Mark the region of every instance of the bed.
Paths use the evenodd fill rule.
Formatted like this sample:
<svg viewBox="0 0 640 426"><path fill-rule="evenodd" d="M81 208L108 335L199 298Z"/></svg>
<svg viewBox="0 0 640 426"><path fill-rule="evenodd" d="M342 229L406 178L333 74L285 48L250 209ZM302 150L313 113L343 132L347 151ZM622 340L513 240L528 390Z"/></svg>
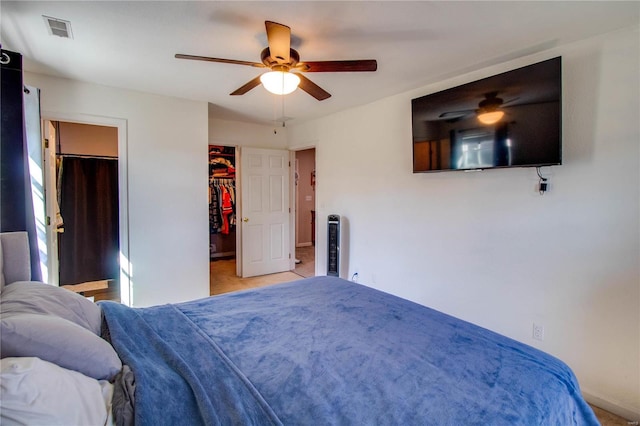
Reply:
<svg viewBox="0 0 640 426"><path fill-rule="evenodd" d="M490 425L598 425L596 417L581 395L576 377L568 366L555 357L501 335L421 305L335 277L319 277L181 303L144 308L130 308L114 302L93 302L68 290L33 281L19 281L29 272L23 265L16 273L16 260L0 238L0 350L2 357L0 384L0 420L1 424L122 425L237 425L333 425L337 424L430 425L467 424Z"/></svg>
<svg viewBox="0 0 640 426"><path fill-rule="evenodd" d="M159 425L304 424L455 424L510 425L553 424L562 425L599 424L582 396L575 376L563 362L539 350L445 314L373 289L333 277L316 277L289 283L183 303L136 309L112 302L99 302L100 324L93 317L85 326L90 335L106 343L85 356L97 361L105 371L89 371L87 366L79 368L67 359L77 344L57 337L68 352L46 360L53 365L99 383L93 392L108 397L83 407L70 401L68 410L93 410L102 403L116 415L105 418L105 422ZM5 323L14 318L10 304L2 319L3 401L7 395L5 361L31 355L44 360L50 355L31 348L32 353L11 352L5 341L15 330ZM104 355L106 345L115 349L116 357ZM50 337L61 331L47 328L43 332ZM3 290L2 304L13 292ZM35 283L16 283L26 289ZM4 417L10 407L2 406ZM65 290L41 284L57 291Z"/></svg>

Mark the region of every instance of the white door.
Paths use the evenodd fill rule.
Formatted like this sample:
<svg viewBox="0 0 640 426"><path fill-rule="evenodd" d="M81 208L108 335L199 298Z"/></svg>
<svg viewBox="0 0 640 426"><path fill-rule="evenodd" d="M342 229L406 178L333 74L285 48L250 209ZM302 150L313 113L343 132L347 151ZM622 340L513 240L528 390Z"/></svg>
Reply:
<svg viewBox="0 0 640 426"><path fill-rule="evenodd" d="M240 159L242 246L242 277L248 277L286 271L290 270L290 249L289 226L290 222L289 195L289 152L285 150L242 148Z"/></svg>

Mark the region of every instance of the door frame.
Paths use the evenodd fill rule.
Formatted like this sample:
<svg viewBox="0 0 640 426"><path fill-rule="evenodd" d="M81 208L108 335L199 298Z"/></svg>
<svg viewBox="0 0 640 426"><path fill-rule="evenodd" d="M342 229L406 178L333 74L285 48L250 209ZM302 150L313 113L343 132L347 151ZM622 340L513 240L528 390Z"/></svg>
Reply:
<svg viewBox="0 0 640 426"><path fill-rule="evenodd" d="M291 166L289 169L289 192L290 216L289 220L290 224L290 247L293 251L290 261L289 270L292 271L295 269L296 225L297 206L296 199L295 174L295 168L296 152L309 149L315 149L316 177L316 189L318 184L318 174L317 165L318 147L314 142L313 144L292 148L282 148L289 151L289 159ZM245 146L235 144L222 141L210 141L209 144L215 144L227 146L234 146L236 149L236 216L239 222L236 231L236 275L242 278L242 227L240 223L243 214L241 201L242 197L241 189L242 185L241 178L242 174L241 163L242 150ZM316 238L316 244L314 247L316 260L318 256L318 246L317 242L318 232L318 221L317 219L315 224ZM314 208L317 213L318 210L318 197L316 196L314 202ZM314 272L317 277L318 274L318 262L316 261L316 269Z"/></svg>
<svg viewBox="0 0 640 426"><path fill-rule="evenodd" d="M120 277L120 291L121 303L131 307L132 299L132 289L131 284L132 270L130 258L129 213L128 205L129 203L128 156L127 119L76 113L64 113L53 111L41 111L41 121L58 121L91 125L114 127L117 128L118 148L119 223ZM47 244L50 245L57 240L57 235L53 235L55 231L51 225L47 227ZM51 175L51 168L47 166L44 171L47 175L44 180L50 183ZM55 156L55 146L53 148L53 156ZM52 260L57 263L59 259ZM44 124L42 128L44 133ZM47 265L50 270L51 266Z"/></svg>

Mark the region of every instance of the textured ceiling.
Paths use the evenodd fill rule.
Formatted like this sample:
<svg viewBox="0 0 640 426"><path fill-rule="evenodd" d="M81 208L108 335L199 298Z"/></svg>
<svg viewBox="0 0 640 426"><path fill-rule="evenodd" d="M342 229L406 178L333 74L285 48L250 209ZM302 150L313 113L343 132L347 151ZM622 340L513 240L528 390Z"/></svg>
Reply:
<svg viewBox="0 0 640 426"><path fill-rule="evenodd" d="M313 2L149 2L57 2L3 1L0 5L2 48L23 53L25 70L109 86L209 102L211 111L219 118L264 123L284 115L295 120L307 120L366 103L449 77L595 35L639 24L640 2L579 2L575 1L495 2L397 2ZM264 70L253 67L174 59L174 53L180 53L260 62L260 52L267 44L264 25L265 19L291 26L292 44L303 60L377 59L379 71L372 73L310 73L305 75L333 95L327 100L319 102L300 89L283 99L257 87L241 97L228 95ZM49 35L43 15L71 21L73 40Z"/></svg>

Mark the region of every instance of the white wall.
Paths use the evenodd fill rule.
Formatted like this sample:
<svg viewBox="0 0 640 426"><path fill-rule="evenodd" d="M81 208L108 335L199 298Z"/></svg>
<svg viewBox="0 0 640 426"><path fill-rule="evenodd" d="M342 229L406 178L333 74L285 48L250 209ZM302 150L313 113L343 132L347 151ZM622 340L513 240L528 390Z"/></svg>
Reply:
<svg viewBox="0 0 640 426"><path fill-rule="evenodd" d="M287 145L286 133L287 129L276 125L272 126L218 119L210 113L208 121L209 135L209 143L230 146L245 146L257 148L278 149L286 149Z"/></svg>
<svg viewBox="0 0 640 426"><path fill-rule="evenodd" d="M60 121L58 131L58 143L61 153L70 154L105 156L118 157L118 129L113 127L72 123Z"/></svg>
<svg viewBox="0 0 640 426"><path fill-rule="evenodd" d="M349 260L343 278L359 271L360 282L432 307L496 331L556 355L575 370L585 395L600 405L635 418L640 417L640 219L639 42L637 27L578 43L461 76L288 129L289 147L316 145L318 228L317 274L326 272L326 216L333 213L342 215L349 241L341 253ZM537 179L535 169L494 170L477 173L452 172L412 174L410 99L560 55L563 59L563 166L542 169L550 179L551 190L542 197L535 190ZM546 327L543 343L532 339L533 321Z"/></svg>
<svg viewBox="0 0 640 426"><path fill-rule="evenodd" d="M207 139L207 103L197 102L101 86L29 73L25 73L25 82L41 89L41 107L43 114L95 116L125 119L127 123L127 137L129 228L129 253L132 267L133 305L143 306L194 299L209 296L208 272Z"/></svg>

